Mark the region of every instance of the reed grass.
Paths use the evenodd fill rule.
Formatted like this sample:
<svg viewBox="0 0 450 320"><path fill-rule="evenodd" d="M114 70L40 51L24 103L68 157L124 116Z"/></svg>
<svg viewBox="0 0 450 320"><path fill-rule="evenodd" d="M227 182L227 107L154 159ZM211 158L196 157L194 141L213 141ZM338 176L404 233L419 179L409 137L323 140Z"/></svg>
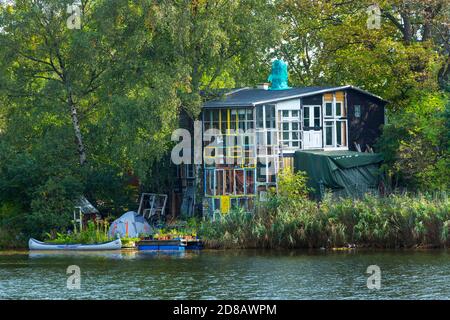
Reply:
<svg viewBox="0 0 450 320"><path fill-rule="evenodd" d="M204 239L207 246L217 248L306 248L359 247L391 248L444 247L450 245L450 202L446 193L428 195L403 193L381 197L368 194L360 199L334 199L328 195L322 202L311 201L306 198L294 198L273 196L268 202L258 204L254 213L245 212L242 208L233 208L230 213L215 221L204 220L200 227L200 234Z"/></svg>

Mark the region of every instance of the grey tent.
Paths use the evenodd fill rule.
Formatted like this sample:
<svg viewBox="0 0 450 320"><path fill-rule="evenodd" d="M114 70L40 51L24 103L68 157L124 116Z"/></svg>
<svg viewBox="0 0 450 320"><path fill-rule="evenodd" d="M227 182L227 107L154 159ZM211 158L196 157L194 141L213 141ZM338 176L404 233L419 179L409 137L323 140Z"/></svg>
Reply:
<svg viewBox="0 0 450 320"><path fill-rule="evenodd" d="M108 233L109 237L114 238L118 236L121 237L129 237L134 238L140 235L147 235L151 234L152 230L151 226L148 223L143 216L139 215L135 211L131 211L124 214L113 222L111 225Z"/></svg>

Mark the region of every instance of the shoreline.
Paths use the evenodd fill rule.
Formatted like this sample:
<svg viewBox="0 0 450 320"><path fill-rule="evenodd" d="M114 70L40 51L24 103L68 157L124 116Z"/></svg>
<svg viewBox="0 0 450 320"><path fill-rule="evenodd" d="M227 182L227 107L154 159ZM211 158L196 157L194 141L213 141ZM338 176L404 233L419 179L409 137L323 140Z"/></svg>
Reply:
<svg viewBox="0 0 450 320"><path fill-rule="evenodd" d="M393 248L371 247L355 247L351 248L345 247L317 248L259 248L255 247L241 248L233 248L229 247L225 248L211 247L206 247L201 250L173 251L163 251L154 250L154 252L187 252L185 253L194 252L234 252L254 251L269 252L293 252L291 251L300 252L344 252L348 253L353 252L379 252L420 251L444 251L448 250L448 247L434 247L420 246L418 247L405 247ZM80 252L84 253L95 252L140 252L140 251L144 252L147 250L139 250L136 248L123 248L119 250L105 250L81 251L73 250L47 251L54 253L65 253L69 252L74 253ZM0 248L0 254L17 252L18 253L41 252L46 252L46 250L30 250L26 247L9 249L7 248Z"/></svg>

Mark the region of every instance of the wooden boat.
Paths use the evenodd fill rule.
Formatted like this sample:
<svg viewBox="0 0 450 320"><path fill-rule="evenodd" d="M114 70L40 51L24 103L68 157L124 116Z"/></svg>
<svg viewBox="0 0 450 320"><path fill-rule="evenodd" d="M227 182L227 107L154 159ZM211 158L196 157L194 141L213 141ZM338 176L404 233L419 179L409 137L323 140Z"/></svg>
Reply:
<svg viewBox="0 0 450 320"><path fill-rule="evenodd" d="M122 244L120 239L118 239L108 242L96 244L55 244L42 242L32 238L29 238L29 249L32 250L78 250L83 251L106 250L117 250L121 249Z"/></svg>
<svg viewBox="0 0 450 320"><path fill-rule="evenodd" d="M154 239L150 240L142 240L137 243L138 250L166 251L174 251L197 250L201 250L203 247L201 240L197 239L189 240L184 239L180 238L182 239L161 240Z"/></svg>

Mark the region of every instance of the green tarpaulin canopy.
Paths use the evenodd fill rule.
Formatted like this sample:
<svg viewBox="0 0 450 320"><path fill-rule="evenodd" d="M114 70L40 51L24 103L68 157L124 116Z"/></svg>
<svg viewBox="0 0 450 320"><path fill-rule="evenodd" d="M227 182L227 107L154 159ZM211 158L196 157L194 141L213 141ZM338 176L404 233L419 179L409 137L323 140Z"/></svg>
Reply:
<svg viewBox="0 0 450 320"><path fill-rule="evenodd" d="M295 170L305 171L309 178L308 185L314 189L314 193L319 197L323 196L325 187L344 195L349 196L356 196L372 188L376 188L379 182L380 177L379 172L379 166L383 159L380 154L370 153L364 153L349 151L296 151L294 158L294 166Z"/></svg>

